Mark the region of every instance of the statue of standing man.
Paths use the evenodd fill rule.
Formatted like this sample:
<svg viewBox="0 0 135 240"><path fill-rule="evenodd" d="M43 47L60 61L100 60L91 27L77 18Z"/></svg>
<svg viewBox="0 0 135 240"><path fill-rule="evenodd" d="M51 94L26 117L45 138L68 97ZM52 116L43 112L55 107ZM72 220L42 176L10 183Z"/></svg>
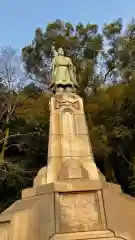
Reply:
<svg viewBox="0 0 135 240"><path fill-rule="evenodd" d="M74 88L77 88L78 86L77 82L76 81L76 70L70 58L65 56L64 57L64 52L62 48L59 48L57 53L53 46L53 54L54 54L52 72L52 81L50 87L54 92L61 92L65 91L68 92L72 92Z"/></svg>

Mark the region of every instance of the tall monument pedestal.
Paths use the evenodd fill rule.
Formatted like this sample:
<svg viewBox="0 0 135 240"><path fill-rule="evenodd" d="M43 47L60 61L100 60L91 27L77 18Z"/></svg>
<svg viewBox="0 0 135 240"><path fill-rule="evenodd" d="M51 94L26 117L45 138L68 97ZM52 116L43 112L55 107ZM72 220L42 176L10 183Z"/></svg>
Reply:
<svg viewBox="0 0 135 240"><path fill-rule="evenodd" d="M75 94L69 93L57 94L51 98L50 105L50 126L49 135L48 158L48 166L41 169L34 181L34 188L22 190L22 199L16 202L4 212L0 216L0 240L77 240L111 240L126 239L131 240L135 239L135 232L134 228L135 216L135 202L133 197L131 201L120 196L119 188L111 183L112 188L108 188L108 183L102 183L95 163L94 161L86 123L84 113L82 99ZM112 196L113 202L108 198L108 194ZM128 214L123 211L127 208ZM118 211L115 213L115 208Z"/></svg>

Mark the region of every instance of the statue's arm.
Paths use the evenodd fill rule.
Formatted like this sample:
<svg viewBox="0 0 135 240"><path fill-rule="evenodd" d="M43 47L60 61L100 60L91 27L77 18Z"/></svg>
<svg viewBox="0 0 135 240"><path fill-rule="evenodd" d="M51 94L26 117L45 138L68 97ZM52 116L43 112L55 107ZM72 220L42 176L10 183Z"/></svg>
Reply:
<svg viewBox="0 0 135 240"><path fill-rule="evenodd" d="M52 62L52 72L51 77L52 75L50 85L50 87L53 83L54 85L54 79L55 65L55 59L53 59Z"/></svg>
<svg viewBox="0 0 135 240"><path fill-rule="evenodd" d="M70 66L74 72L75 73L76 73L76 69L72 62L72 61L69 57L69 64Z"/></svg>
<svg viewBox="0 0 135 240"><path fill-rule="evenodd" d="M70 58L68 58L68 66L71 68L73 68L73 64Z"/></svg>
<svg viewBox="0 0 135 240"><path fill-rule="evenodd" d="M78 85L78 84L76 80L76 69L73 63L72 62L72 61L69 57L69 62L70 70L71 70L73 75L71 76L73 76L72 80L77 87Z"/></svg>
<svg viewBox="0 0 135 240"><path fill-rule="evenodd" d="M52 64L52 76L54 74L55 68L55 59L53 59Z"/></svg>

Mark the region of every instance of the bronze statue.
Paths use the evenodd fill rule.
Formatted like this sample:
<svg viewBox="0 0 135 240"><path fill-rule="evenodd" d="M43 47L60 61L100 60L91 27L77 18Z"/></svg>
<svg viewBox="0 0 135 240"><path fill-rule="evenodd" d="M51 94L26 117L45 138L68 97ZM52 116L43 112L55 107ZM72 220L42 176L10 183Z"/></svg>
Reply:
<svg viewBox="0 0 135 240"><path fill-rule="evenodd" d="M59 48L58 51L58 53L53 46L53 53L54 59L53 57L52 75L52 79L50 87L54 92L68 91L72 92L74 88L77 88L78 86L78 85L76 81L76 70L70 58L65 56L64 57L64 52L62 48Z"/></svg>

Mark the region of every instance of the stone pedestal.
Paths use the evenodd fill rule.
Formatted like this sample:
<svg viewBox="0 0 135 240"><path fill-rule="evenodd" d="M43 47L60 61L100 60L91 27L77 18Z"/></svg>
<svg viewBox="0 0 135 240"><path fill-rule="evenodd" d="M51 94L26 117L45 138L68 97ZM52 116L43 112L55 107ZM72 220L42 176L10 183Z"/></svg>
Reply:
<svg viewBox="0 0 135 240"><path fill-rule="evenodd" d="M84 112L82 99L78 96L72 93L67 94L66 93L62 94L57 94L51 98L50 105L50 122L49 139L48 156L47 179L47 183L54 182L58 180L75 179L84 179L99 180L98 172L94 161L87 127Z"/></svg>
<svg viewBox="0 0 135 240"><path fill-rule="evenodd" d="M98 171L94 161L90 141L88 135L88 131L85 119L82 99L73 93L65 94L57 94L51 98L50 105L50 125L49 136L48 159L48 166L41 169L34 180L34 187L30 189L26 189L22 191L22 199L16 202L4 212L0 216L0 240L75 240L102 240L125 239L132 240L133 235L135 239L135 234L134 227L131 228L132 235L124 237L115 231L122 221L121 233L127 232L130 228L131 224L127 224L124 216L119 215L119 222L117 222L117 215L113 217L108 226L108 209L113 208L112 213L115 211L115 206L109 205L109 202L104 202L104 189L101 183ZM135 205L134 203L128 215L129 219ZM117 210L121 208L121 205L118 205ZM120 194L115 192L114 196ZM130 205L128 201L128 210ZM134 219L135 222L135 214Z"/></svg>
<svg viewBox="0 0 135 240"><path fill-rule="evenodd" d="M71 240L96 239L106 240L117 239L123 239L125 238L116 237L114 232L107 229L107 226L103 202L101 185L99 181L81 180L70 180L68 181L60 181L37 187L29 189L23 190L22 195L22 200L17 202L10 207L5 213L1 215L0 222L2 222L2 216L3 218L3 225L7 233L8 238L4 238L2 239L23 240L48 240L59 239L63 240L67 239ZM7 229L4 223L8 220L10 220L9 228Z"/></svg>
<svg viewBox="0 0 135 240"><path fill-rule="evenodd" d="M8 239L11 240L47 240L51 239L66 240L64 239L70 240L74 239L75 240L91 239L93 240L97 239L102 240L125 239L132 239L123 237L119 234L114 232L107 228L106 216L105 214L103 198L103 193L101 185L99 181L81 180L69 180L67 181L60 181L28 189L23 190L22 195L22 199L15 203L0 216L0 228L2 228L7 238L1 238L4 240ZM1 227L3 223L3 228Z"/></svg>
<svg viewBox="0 0 135 240"><path fill-rule="evenodd" d="M68 181L59 182L60 181L37 188L34 195L45 194L45 205L46 205L45 209L47 210L46 219L49 217L48 221L52 218L51 223L53 234L61 234L81 232L87 232L97 230L106 229L106 224L104 212L100 182L95 181L83 180L72 180ZM25 200L26 198L31 197L30 190L24 190L22 196ZM48 232L48 225L46 226L44 225L44 229L46 228L46 232ZM33 188L31 190L33 193Z"/></svg>

